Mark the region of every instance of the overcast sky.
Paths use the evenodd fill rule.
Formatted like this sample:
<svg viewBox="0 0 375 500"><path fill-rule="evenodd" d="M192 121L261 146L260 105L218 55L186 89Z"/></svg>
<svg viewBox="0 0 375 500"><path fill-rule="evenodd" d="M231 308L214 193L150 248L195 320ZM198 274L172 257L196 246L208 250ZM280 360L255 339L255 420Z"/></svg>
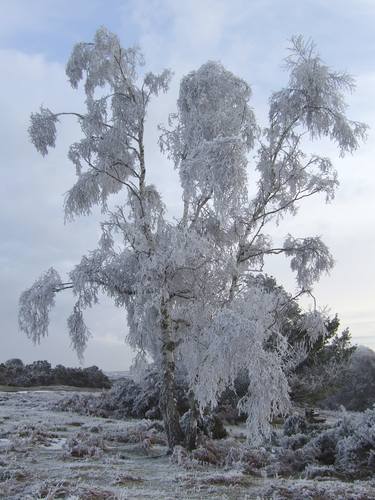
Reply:
<svg viewBox="0 0 375 500"><path fill-rule="evenodd" d="M174 111L179 82L182 76L208 60L219 60L229 69L249 82L253 91L253 106L260 122L264 124L269 94L287 83L281 65L291 35L300 34L315 41L324 60L335 69L346 70L355 76L358 90L348 98L350 117L367 122L371 127L367 142L355 155L341 159L330 144L313 145L313 151L330 155L335 161L341 185L333 204L326 206L321 199L307 202L295 218L279 226L277 235L292 232L295 236L322 235L336 259L336 265L330 276L322 279L314 290L319 304L328 306L332 314L338 313L342 328L349 326L355 343L375 347L375 66L375 0L184 0L0 0L0 159L0 218L1 228L0 251L0 310L1 326L0 362L17 356L28 362L38 359L48 359L54 364L78 365L77 358L70 348L65 321L74 302L68 293L57 297L57 305L51 316L50 337L36 347L18 331L17 306L20 293L52 265L63 275L89 250L96 247L100 213L64 226L62 206L63 195L74 182L74 169L66 157L68 146L80 133L73 121L68 120L61 124L56 149L44 159L38 155L29 142L27 132L30 113L43 104L55 111L76 111L82 109L82 94L68 87L64 68L74 42L90 41L97 27L104 25L118 34L125 46L137 44L143 49L148 69L156 71L169 66L175 73L170 93L153 103L150 109L146 135L149 178L161 191L172 215L177 214L180 206L180 193L177 176L172 167L158 152L156 124L167 121L168 114ZM85 357L85 366L95 364L105 369L128 369L132 355L124 340L127 330L125 313L114 308L104 299L97 309L85 315L93 335ZM296 286L282 259L269 261L268 271L273 274L292 292Z"/></svg>

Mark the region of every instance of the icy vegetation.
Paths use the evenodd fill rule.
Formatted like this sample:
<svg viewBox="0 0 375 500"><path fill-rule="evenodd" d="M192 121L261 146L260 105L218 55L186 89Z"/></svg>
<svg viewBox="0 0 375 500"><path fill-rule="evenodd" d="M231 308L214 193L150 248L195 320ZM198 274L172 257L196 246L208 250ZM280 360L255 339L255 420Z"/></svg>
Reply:
<svg viewBox="0 0 375 500"><path fill-rule="evenodd" d="M345 94L354 90L354 81L348 74L334 71L323 62L313 43L294 36L285 65L287 76L285 87L270 96L268 120L258 124L251 102L251 86L217 62L209 61L182 78L176 112L168 117L168 126L160 125L159 145L179 174L182 196L181 213L173 218L162 201L162 187L149 184L144 140L149 102L168 89L172 74L168 69L156 74L144 70L143 56L138 48L123 48L118 37L101 27L90 42L75 45L65 71L73 88L83 86L85 105L84 112L55 112L44 106L31 115L30 140L44 157L55 146L59 122L69 116L78 120L82 135L70 146L68 156L75 168L76 181L66 195L64 205L66 220L88 215L96 205L102 209L101 236L97 248L86 254L64 279L51 267L20 297L19 326L35 344L48 334L49 314L59 293L68 289L76 299L67 323L71 344L81 361L91 334L84 321L85 310L96 305L104 292L127 316L129 345L137 351L131 374L138 380L125 379L100 394L65 390L0 392L0 492L8 499L30 499L221 498L300 499L375 498L375 408L359 413L321 411L320 415L305 404L326 397L341 384L341 373L351 374L357 360L348 330L338 331L339 321L317 307L312 287L335 263L321 237L286 234L282 239L272 238L274 228L284 217L296 215L303 199L320 194L326 203L334 199L339 177L330 159L317 154L317 139L333 141L342 155L356 151L366 134L366 125L348 118ZM78 385L109 387L108 379L95 367L73 371L60 366L52 369L47 361L24 366L17 358L0 366L0 383L20 385L66 384L71 379ZM266 264L273 255L285 255L295 276L297 288L294 297L266 273ZM304 295L312 298L313 309L302 311L297 300Z"/></svg>
<svg viewBox="0 0 375 500"><path fill-rule="evenodd" d="M341 411L336 414L340 417L335 425L307 410L305 415L300 411L285 418L281 434L277 426L273 428L271 440L267 446L273 449L273 453L251 449L246 442L241 446L237 443L229 453L225 444L224 448L216 442L208 449L198 448L189 455L182 447L174 453L176 457L183 457L182 463L189 463L188 457L198 458L219 465L235 460L234 456L242 456L241 460L250 453L264 457L255 469L262 469L267 464L268 473L286 476L301 472L305 477L322 476L334 476L353 479L372 475L374 470L375 446L375 407L362 413L352 414ZM90 394L84 395L78 394L62 399L56 405L54 409L88 415L119 419L134 418L160 418L160 413L154 405L158 398L157 390L153 392L152 396L129 380L126 384L120 383L103 396ZM219 418L212 415L198 419L198 442L206 442L206 437L213 439L221 439L228 436ZM182 414L186 404L186 398L178 403ZM216 410L221 414L226 425L229 424L221 407ZM181 426L185 416L190 412L185 407L185 413L181 420ZM230 427L236 431L237 427Z"/></svg>
<svg viewBox="0 0 375 500"><path fill-rule="evenodd" d="M227 437L216 441L202 434L197 447L192 453L177 445L172 455L167 457L167 437L160 422L147 419L133 419L115 420L55 411L56 404L68 395L63 391L34 392L0 393L0 485L2 497L12 500L60 499L95 500L136 498L229 499L249 498L268 499L368 499L375 498L375 482L373 478L375 449L375 410L368 410L361 414L324 413L325 423L311 422L300 413L291 415L284 425L274 424L271 441L267 446L253 448L246 443L244 426L229 426Z"/></svg>
<svg viewBox="0 0 375 500"><path fill-rule="evenodd" d="M144 141L147 112L150 100L167 91L172 74L168 69L156 74L142 70L143 57L138 48L123 48L118 37L104 28L99 28L92 42L75 45L65 70L73 88L84 85L85 112L55 112L44 106L31 116L30 139L42 156L55 147L58 122L67 114L78 120L83 135L70 146L68 154L78 178L65 197L65 215L67 220L90 214L93 207L100 206L103 212L102 235L97 248L82 258L65 280L51 267L20 298L19 323L22 330L36 343L48 333L50 308L54 306L57 293L69 289L77 299L67 323L72 345L81 359L90 335L84 321L84 310L98 303L100 291L106 294L127 314L129 344L138 351L135 364L140 368L151 358L161 375L160 408L170 449L185 443L187 436L181 426L175 395L177 370L184 372L190 391L191 411L188 429L194 429L197 414L217 405L220 395L233 384L240 370L248 374L251 389L238 401L239 410L247 415L248 438L255 444L272 437L272 418L290 411L288 371L301 362L308 344L325 335L328 317L316 307L304 313L300 328L306 334L303 344L292 346L284 335L285 311L292 300L303 295L311 296L314 283L334 265L333 257L319 236L300 237L288 234L278 242L271 237L271 228L286 216L296 215L300 203L308 197L320 194L327 203L333 199L338 185L338 175L330 159L319 155L308 140L327 139L336 144L341 155L354 152L366 135L366 125L348 118L345 94L354 90L354 81L348 74L334 71L323 62L313 43L294 36L285 65L288 77L285 87L271 95L267 124L258 124L251 103L250 85L217 62L209 61L182 78L176 112L169 117L168 126L160 126L160 146L179 174L183 206L180 216L172 218L162 200L161 188L148 183ZM265 268L266 257L281 254L289 259L298 289L294 298L279 287L269 287ZM118 205L112 207L111 196L115 194Z"/></svg>
<svg viewBox="0 0 375 500"><path fill-rule="evenodd" d="M131 379L127 379L116 382L110 390L99 395L85 394L75 394L60 401L57 405L57 409L64 411L71 411L82 414L120 419L127 418L142 418L161 419L161 414L159 406L160 396L160 384L155 374L151 374L142 384L137 384ZM179 389L178 398L178 405L183 414L189 408L185 388Z"/></svg>

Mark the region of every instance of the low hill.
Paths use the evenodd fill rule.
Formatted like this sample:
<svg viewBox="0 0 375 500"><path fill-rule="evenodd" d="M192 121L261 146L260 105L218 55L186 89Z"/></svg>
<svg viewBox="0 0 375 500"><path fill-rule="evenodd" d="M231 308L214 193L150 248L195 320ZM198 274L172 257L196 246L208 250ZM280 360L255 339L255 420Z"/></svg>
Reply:
<svg viewBox="0 0 375 500"><path fill-rule="evenodd" d="M321 406L330 409L336 409L342 405L348 410L353 411L362 411L372 407L375 403L375 352L371 349L365 346L358 346L351 358L348 369L343 374L343 382L339 390L321 403Z"/></svg>

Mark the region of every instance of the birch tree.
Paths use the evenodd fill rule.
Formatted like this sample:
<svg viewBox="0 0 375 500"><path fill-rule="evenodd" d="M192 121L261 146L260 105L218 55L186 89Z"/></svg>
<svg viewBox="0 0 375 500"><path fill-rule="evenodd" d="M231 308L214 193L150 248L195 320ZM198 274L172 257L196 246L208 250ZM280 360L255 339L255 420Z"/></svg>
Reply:
<svg viewBox="0 0 375 500"><path fill-rule="evenodd" d="M344 92L353 90L354 82L349 75L333 71L322 62L313 44L298 37L293 39L286 67L289 74L288 86L270 97L269 123L264 127L258 125L250 105L251 89L245 81L228 71L219 62L208 62L182 79L176 113L171 115L168 127L161 127L160 146L178 169L183 195L183 212L178 222L170 222L159 191L147 181L144 134L148 105L151 99L168 90L172 72L166 70L159 74L140 72L144 57L137 48L124 49L115 35L102 28L97 31L93 43L79 43L74 48L65 70L74 89L82 82L86 97L84 113L56 112L44 107L31 116L30 139L43 156L55 145L57 123L68 114L80 123L82 137L70 147L68 155L76 169L77 181L66 195L64 208L67 220L90 214L93 206L100 205L103 213L102 235L97 248L83 258L63 280L55 269L49 269L20 297L19 326L35 343L48 334L48 315L58 293L69 288L77 299L67 323L72 344L81 359L90 334L83 317L84 310L98 303L100 291L106 293L127 315L129 344L137 351L136 362L151 359L159 367L162 385L161 410L170 449L184 441L175 399L175 374L177 365L184 371L190 388L201 410L215 405L221 392L233 383L240 369L250 374L251 390L240 402L239 407L248 414L249 437L255 442L269 436L271 416L287 411L289 402L287 371L300 354L291 348L282 334L285 309L293 298L281 288L267 286L264 257L282 253L288 258L299 289L297 296L311 292L313 283L333 267L333 259L324 243L316 236L297 238L287 234L283 245L274 244L266 229L287 215L295 215L302 199L321 193L327 202L333 199L338 183L336 171L328 158L303 151L302 137L317 138L326 137L336 143L342 155L356 150L366 131L366 125L347 119ZM304 315L304 327L311 337L324 333L324 317L314 310ZM109 209L108 200L115 193L121 201L115 209ZM248 196L249 182L256 182L256 197ZM255 167L257 178L248 178L249 167Z"/></svg>

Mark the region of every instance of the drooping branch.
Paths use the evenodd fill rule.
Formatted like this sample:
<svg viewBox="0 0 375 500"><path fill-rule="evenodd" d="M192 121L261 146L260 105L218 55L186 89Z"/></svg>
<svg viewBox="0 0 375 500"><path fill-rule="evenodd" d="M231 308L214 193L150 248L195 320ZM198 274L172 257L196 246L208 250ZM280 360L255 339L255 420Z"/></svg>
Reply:
<svg viewBox="0 0 375 500"><path fill-rule="evenodd" d="M35 343L39 343L41 339L48 335L49 313L55 302L55 293L70 287L70 284L63 284L60 277L54 268L50 268L28 289L21 294L19 302L19 328Z"/></svg>

